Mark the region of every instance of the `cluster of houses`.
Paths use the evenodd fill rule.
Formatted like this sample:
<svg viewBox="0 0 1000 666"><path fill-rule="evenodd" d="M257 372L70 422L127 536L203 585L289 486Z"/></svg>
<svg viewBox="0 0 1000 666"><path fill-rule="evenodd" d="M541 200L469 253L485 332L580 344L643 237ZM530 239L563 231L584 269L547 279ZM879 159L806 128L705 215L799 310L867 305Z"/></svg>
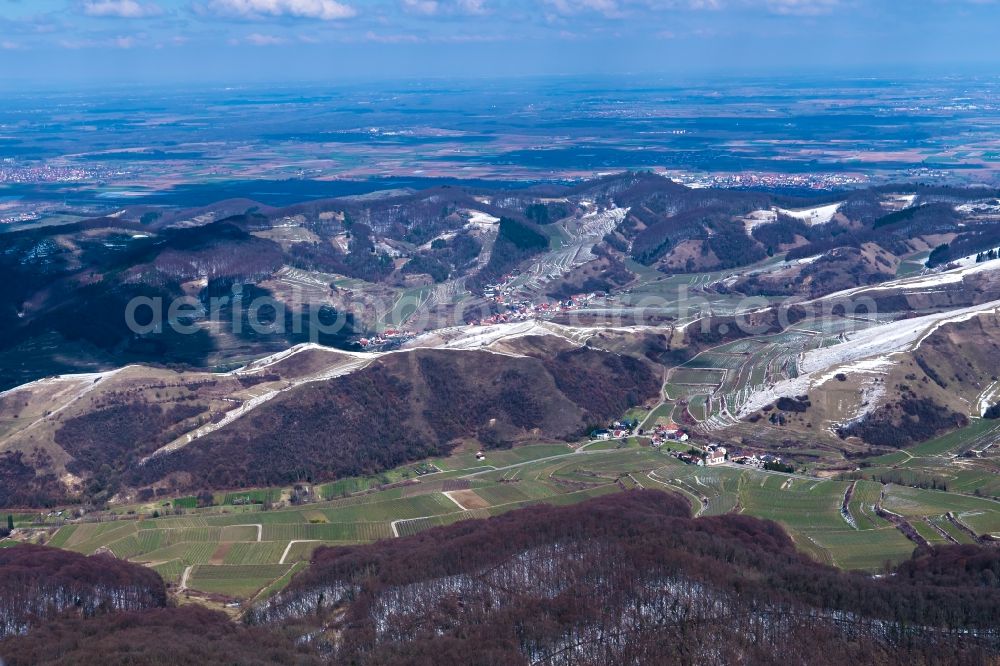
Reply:
<svg viewBox="0 0 1000 666"><path fill-rule="evenodd" d="M770 454L759 454L736 452L730 452L724 446L717 444L710 444L702 449L693 448L686 452L679 452L672 454L681 461L691 465L706 466L715 466L723 464L728 461L734 463L758 469L763 469L768 465L779 465L783 462L781 458Z"/></svg>
<svg viewBox="0 0 1000 666"><path fill-rule="evenodd" d="M763 469L768 464L780 464L783 460L779 457L768 454L756 455L758 454L750 454L746 455L742 455L732 458L733 462L743 465L759 469Z"/></svg>
<svg viewBox="0 0 1000 666"><path fill-rule="evenodd" d="M685 442L689 440L689 435L675 423L670 422L666 424L660 424L655 427L652 433L652 446L655 448L660 448L666 443L672 441Z"/></svg>
<svg viewBox="0 0 1000 666"><path fill-rule="evenodd" d="M701 466L717 466L723 464L727 461L727 449L721 445L711 444L701 450L693 448L687 452L679 452L673 455L686 464Z"/></svg>
<svg viewBox="0 0 1000 666"><path fill-rule="evenodd" d="M487 285L484 291L484 296L492 302L504 307L503 311L486 318L469 322L472 325L484 326L526 320L574 310L583 307L601 295L597 293L577 294L564 301L546 302L535 304L526 299L515 300L516 289L512 285L515 275L506 275L500 283Z"/></svg>
<svg viewBox="0 0 1000 666"><path fill-rule="evenodd" d="M403 343L415 337L414 333L398 329L388 328L380 334L372 338L362 338L358 341L361 347L365 350L379 349L391 345L395 346Z"/></svg>
<svg viewBox="0 0 1000 666"><path fill-rule="evenodd" d="M484 287L484 296L489 300L500 303L504 303L506 299L514 293L514 289L512 284L516 276L512 274L507 274L502 277L500 282L495 284L489 284Z"/></svg>
<svg viewBox="0 0 1000 666"><path fill-rule="evenodd" d="M638 420L621 420L613 423L609 428L594 430L591 434L591 439L595 440L604 441L615 439L622 439L635 433L638 428L639 424Z"/></svg>

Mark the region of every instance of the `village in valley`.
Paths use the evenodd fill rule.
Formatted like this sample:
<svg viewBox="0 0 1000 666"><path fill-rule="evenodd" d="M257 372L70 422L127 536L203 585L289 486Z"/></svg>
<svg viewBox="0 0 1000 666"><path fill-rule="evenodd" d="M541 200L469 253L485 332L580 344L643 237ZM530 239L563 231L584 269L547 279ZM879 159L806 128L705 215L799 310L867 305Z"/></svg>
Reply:
<svg viewBox="0 0 1000 666"><path fill-rule="evenodd" d="M506 275L501 283L485 285L483 296L491 309L497 311L490 315L476 319L469 319L466 324L473 327L483 327L525 321L550 319L557 315L580 310L595 304L602 303L606 304L614 301L614 297L602 292L597 292L574 294L565 300L533 302L530 298L521 297L515 282L517 275ZM364 351L382 351L399 347L417 337L418 333L404 327L397 326L385 328L375 336L359 338L358 343Z"/></svg>
<svg viewBox="0 0 1000 666"><path fill-rule="evenodd" d="M578 310L598 300L614 300L604 292L583 293L575 294L563 301L543 301L535 304L531 299L519 297L518 274L507 274L499 283L486 285L484 289L484 297L501 311L488 317L467 322L474 326L485 326L550 317L556 314Z"/></svg>
<svg viewBox="0 0 1000 666"><path fill-rule="evenodd" d="M651 431L645 433L638 420L619 420L611 424L608 428L595 430L590 433L591 442L623 441L633 437L641 441L648 439L652 449L668 451L671 456L688 465L712 467L730 463L755 469L790 473L794 471L792 466L783 463L782 458L771 454L731 449L717 443L684 447L677 445L688 442L692 439L686 430L672 421L656 424Z"/></svg>

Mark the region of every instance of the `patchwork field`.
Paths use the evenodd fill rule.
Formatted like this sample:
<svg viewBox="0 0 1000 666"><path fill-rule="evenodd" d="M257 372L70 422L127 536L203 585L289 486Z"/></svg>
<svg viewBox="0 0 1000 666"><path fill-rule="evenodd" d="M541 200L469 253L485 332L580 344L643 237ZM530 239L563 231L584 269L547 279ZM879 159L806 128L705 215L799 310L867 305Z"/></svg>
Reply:
<svg viewBox="0 0 1000 666"><path fill-rule="evenodd" d="M474 451L432 461L418 475L412 467L393 471L376 478L343 480L316 489L317 502L268 510L266 504L233 504L232 500L268 501L289 491L248 491L218 494L218 506L186 509L175 505L172 515L153 517L134 506L130 510L143 518L123 515L108 521L65 525L52 535L49 544L84 553L104 552L152 567L175 589L214 597L245 599L269 594L284 585L295 567L306 566L316 548L327 545L359 544L414 534L427 529L469 519L483 519L536 503L568 504L599 495L638 488L659 489L683 494L697 515L709 516L735 512L777 521L787 529L798 547L817 559L846 568L875 571L909 556L916 545L876 510L879 506L905 517L931 543L971 542L974 534L1000 533L1000 503L967 495L904 487L867 480L838 481L760 471L732 465L712 468L688 466L634 438L625 442L599 443L574 449L563 444L543 444L487 453L486 460L477 460ZM926 446L931 456L952 450L939 441ZM853 489L844 511L848 489Z"/></svg>
<svg viewBox="0 0 1000 666"><path fill-rule="evenodd" d="M968 542L973 539L965 532L962 539L945 539L926 520L946 523L953 532L961 532L944 517L950 513L978 534L988 534L1000 529L1000 502L939 491L917 489L866 481L856 482L825 480L728 466L715 468L692 467L675 464L655 470L652 480L681 491L700 502L700 515L717 515L730 512L738 512L778 522L788 530L798 546L818 559L849 569L879 570L889 561L894 563L908 557L916 545L887 520L876 515L876 504L898 514L914 525L920 523L919 534L926 528L940 542ZM854 489L846 513L842 510L846 493L853 484Z"/></svg>
<svg viewBox="0 0 1000 666"><path fill-rule="evenodd" d="M248 598L286 575L291 570L292 565L257 564L219 565L197 565L191 571L188 581L189 588L208 593L240 598Z"/></svg>
<svg viewBox="0 0 1000 666"><path fill-rule="evenodd" d="M985 497L1000 497L1000 477L996 473L1000 453L995 445L1000 439L1000 420L973 419L967 427L903 450L870 459L864 471L865 475L895 480L900 483L919 485L931 485L951 491Z"/></svg>
<svg viewBox="0 0 1000 666"><path fill-rule="evenodd" d="M636 447L621 451L575 452L565 445L540 445L490 453L487 461L476 461L473 453L438 461L440 471L419 477L397 470L386 476L390 480L409 478L407 486L382 487L379 478L338 481L340 489L357 488L361 494L345 496L327 486L322 490L335 498L303 506L268 510L261 504L243 505L242 497L259 502L271 501L282 493L274 490L217 494L218 506L190 509L173 502L174 515L138 519L113 514L110 520L66 525L54 533L50 544L88 554L103 551L150 566L175 587L184 581L187 592L248 598L286 577L292 564L307 562L315 548L325 545L359 544L408 534L462 520L487 517L536 502L570 503L606 492L619 492L618 479L634 469L651 469L663 463L661 454ZM464 480L451 480L450 469L472 472Z"/></svg>
<svg viewBox="0 0 1000 666"><path fill-rule="evenodd" d="M694 385L717 386L721 384L727 373L727 369L695 368L680 367L672 371L670 375L670 382L674 384L683 385Z"/></svg>

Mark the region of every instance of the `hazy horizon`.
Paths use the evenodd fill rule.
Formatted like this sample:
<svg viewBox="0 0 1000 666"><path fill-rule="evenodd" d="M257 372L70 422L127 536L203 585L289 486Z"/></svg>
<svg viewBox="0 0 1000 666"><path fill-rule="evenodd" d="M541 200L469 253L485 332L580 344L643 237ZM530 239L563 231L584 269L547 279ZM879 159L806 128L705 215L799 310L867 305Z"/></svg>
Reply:
<svg viewBox="0 0 1000 666"><path fill-rule="evenodd" d="M1000 4L994 2L917 0L904 9L887 0L863 3L852 0L546 0L534 3L517 0L87 0L0 0L0 85L41 87L71 84L75 87L142 82L152 84L239 84L246 83L509 78L523 76L655 76L678 80L696 76L774 76L818 73L889 77L910 73L990 74L1000 59L991 29L1000 22Z"/></svg>

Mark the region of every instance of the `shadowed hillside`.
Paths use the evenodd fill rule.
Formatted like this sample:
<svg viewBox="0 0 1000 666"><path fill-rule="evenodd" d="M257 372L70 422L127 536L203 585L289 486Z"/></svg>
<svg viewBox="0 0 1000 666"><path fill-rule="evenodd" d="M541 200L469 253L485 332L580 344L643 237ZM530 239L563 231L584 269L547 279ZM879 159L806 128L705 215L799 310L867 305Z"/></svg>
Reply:
<svg viewBox="0 0 1000 666"><path fill-rule="evenodd" d="M307 385L287 392L227 426L172 453L148 461L133 477L136 484L151 484L168 476L181 487L240 487L373 474L407 462L448 453L461 440L473 439L490 448L507 447L524 440L580 438L592 427L621 416L630 407L655 397L660 387L655 374L644 362L611 353L583 348L548 354L541 358L511 356L483 351L423 350L387 355L363 370L327 382Z"/></svg>

